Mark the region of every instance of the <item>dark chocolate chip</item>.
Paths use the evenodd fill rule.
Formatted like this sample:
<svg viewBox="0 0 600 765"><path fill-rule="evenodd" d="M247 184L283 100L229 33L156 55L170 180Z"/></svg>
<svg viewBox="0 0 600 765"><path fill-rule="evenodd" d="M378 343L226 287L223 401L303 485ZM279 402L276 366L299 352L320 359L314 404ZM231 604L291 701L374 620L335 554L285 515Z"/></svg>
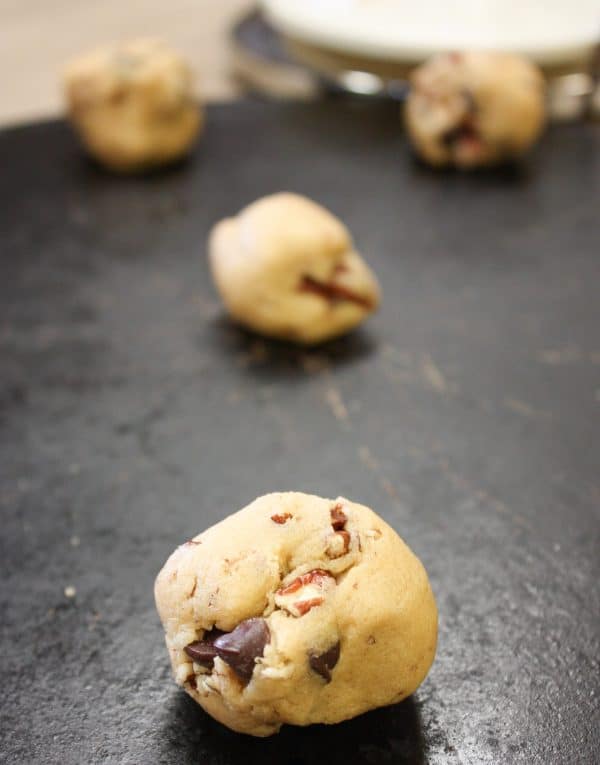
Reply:
<svg viewBox="0 0 600 765"><path fill-rule="evenodd" d="M214 641L225 633L217 629L213 629L205 633L202 640L194 642L185 646L184 651L193 661L207 668L212 669L217 652L214 646Z"/></svg>
<svg viewBox="0 0 600 765"><path fill-rule="evenodd" d="M309 664L311 668L325 679L327 683L331 681L331 671L336 665L339 659L340 653L340 643L339 641L322 654L317 654L313 653L309 654Z"/></svg>
<svg viewBox="0 0 600 765"><path fill-rule="evenodd" d="M347 521L347 517L343 511L341 504L336 504L330 511L331 524L334 530L338 531L343 529Z"/></svg>
<svg viewBox="0 0 600 765"><path fill-rule="evenodd" d="M217 655L232 668L237 675L244 681L250 681L255 665L255 659L262 656L266 645L270 639L270 632L266 622L262 617L248 619L242 622L231 632L218 637L214 644Z"/></svg>

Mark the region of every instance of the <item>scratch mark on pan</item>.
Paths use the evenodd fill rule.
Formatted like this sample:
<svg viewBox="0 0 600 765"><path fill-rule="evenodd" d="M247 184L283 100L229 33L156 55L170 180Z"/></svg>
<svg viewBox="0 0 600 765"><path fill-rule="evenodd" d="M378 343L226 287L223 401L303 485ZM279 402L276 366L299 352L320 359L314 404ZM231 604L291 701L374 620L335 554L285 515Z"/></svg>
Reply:
<svg viewBox="0 0 600 765"><path fill-rule="evenodd" d="M439 465L442 472L454 487L482 502L486 502L497 512L510 515L517 523L531 531L532 529L531 525L527 519L521 515L512 511L505 503L489 494L488 492L478 487L465 477L452 468L447 459L439 459Z"/></svg>
<svg viewBox="0 0 600 765"><path fill-rule="evenodd" d="M541 350L537 355L537 359L543 363L554 366L564 365L574 363L588 362L594 365L600 364L600 351L583 351L575 345L567 345L561 348Z"/></svg>
<svg viewBox="0 0 600 765"><path fill-rule="evenodd" d="M449 387L441 371L434 361L430 354L427 353L422 356L420 368L422 376L425 381L431 388L440 393L445 393Z"/></svg>
<svg viewBox="0 0 600 765"><path fill-rule="evenodd" d="M364 446L360 446L358 450L359 456L364 465L374 472L378 472L379 468L379 465L368 448L369 447Z"/></svg>
<svg viewBox="0 0 600 765"><path fill-rule="evenodd" d="M399 496L396 489L389 479L384 475L378 462L367 446L360 446L358 449L359 458L368 469L375 474L379 481L381 486L384 490L394 501L399 502Z"/></svg>
<svg viewBox="0 0 600 765"><path fill-rule="evenodd" d="M560 349L547 349L543 350L538 353L538 360L549 365L558 365L574 363L580 360L582 355L580 350L574 346L567 346Z"/></svg>
<svg viewBox="0 0 600 765"><path fill-rule="evenodd" d="M519 415L535 419L546 419L551 417L550 413L543 410L539 410L524 402L517 399L507 398L504 401L504 405L510 410Z"/></svg>
<svg viewBox="0 0 600 765"><path fill-rule="evenodd" d="M325 398L332 412L336 419L342 422L348 422L349 419L348 410L343 400L340 392L337 388L332 386L327 389L325 393Z"/></svg>
<svg viewBox="0 0 600 765"><path fill-rule="evenodd" d="M399 500L398 494L395 488L391 482L383 476L381 478L381 484L383 488L390 497L395 500Z"/></svg>

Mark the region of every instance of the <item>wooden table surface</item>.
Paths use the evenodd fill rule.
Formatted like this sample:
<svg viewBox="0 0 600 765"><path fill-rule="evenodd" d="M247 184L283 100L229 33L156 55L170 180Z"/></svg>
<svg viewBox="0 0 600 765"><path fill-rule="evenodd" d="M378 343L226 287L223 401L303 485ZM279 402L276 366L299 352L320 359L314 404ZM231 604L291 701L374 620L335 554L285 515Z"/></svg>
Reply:
<svg viewBox="0 0 600 765"><path fill-rule="evenodd" d="M82 51L106 41L137 36L157 35L171 43L187 56L197 71L200 91L208 100L227 100L235 97L239 89L229 72L228 61L227 31L231 23L253 5L252 0L128 0L104 0L100 3L76 0L0 0L0 125L17 123L55 115L61 111L60 73L65 62Z"/></svg>

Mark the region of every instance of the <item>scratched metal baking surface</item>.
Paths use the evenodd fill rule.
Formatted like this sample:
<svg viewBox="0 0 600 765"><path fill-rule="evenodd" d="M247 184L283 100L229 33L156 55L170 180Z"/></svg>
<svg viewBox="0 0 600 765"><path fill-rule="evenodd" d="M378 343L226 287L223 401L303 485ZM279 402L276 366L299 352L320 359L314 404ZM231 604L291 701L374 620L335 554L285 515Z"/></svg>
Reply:
<svg viewBox="0 0 600 765"><path fill-rule="evenodd" d="M207 133L192 163L142 179L111 178L83 159L63 123L52 123L0 133L1 553L2 763L216 764L253 763L597 763L600 759L598 723L599 589L600 244L598 238L600 126L556 127L523 170L471 176L434 174L413 163L397 125L395 110L334 102L313 107L244 103L210 108ZM172 681L151 594L155 574L174 546L266 491L295 488L332 497L342 494L369 505L390 521L425 562L441 610L439 650L432 672L413 699L338 726L288 729L267 742L234 735L210 720ZM384 285L384 308L361 332L319 350L301 351L245 335L225 321L208 278L204 245L210 224L261 195L286 187L319 199L347 222Z"/></svg>

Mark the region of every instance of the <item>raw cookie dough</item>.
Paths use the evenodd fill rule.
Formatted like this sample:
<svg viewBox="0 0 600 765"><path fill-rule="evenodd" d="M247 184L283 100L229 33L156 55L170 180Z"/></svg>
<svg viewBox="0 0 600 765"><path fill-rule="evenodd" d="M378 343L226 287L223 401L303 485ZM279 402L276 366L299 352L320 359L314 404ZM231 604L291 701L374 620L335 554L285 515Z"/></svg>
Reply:
<svg viewBox="0 0 600 765"><path fill-rule="evenodd" d="M306 344L314 344L345 333L360 324L380 303L380 291L376 278L354 248L350 234L344 225L328 211L309 199L292 193L278 193L258 200L244 209L235 217L222 220L214 226L209 239L209 259L216 286L231 316L241 324L265 335Z"/></svg>
<svg viewBox="0 0 600 765"><path fill-rule="evenodd" d="M75 60L67 68L65 75L65 89L70 118L89 152L107 167L120 172L134 171L171 162L187 152L196 138L202 123L202 115L193 95L191 71L184 60L159 40L141 39L102 47Z"/></svg>
<svg viewBox="0 0 600 765"><path fill-rule="evenodd" d="M414 71L411 78L412 85L405 109L405 119L410 139L419 155L427 162L435 166L455 165L461 169L493 164L518 157L531 147L541 133L545 122L545 93L543 76L536 66L524 58L510 54L486 52L465 52L438 55Z"/></svg>
<svg viewBox="0 0 600 765"><path fill-rule="evenodd" d="M166 633L166 642L176 680L210 715L233 730L258 736L275 734L283 724L335 723L380 706L396 703L413 693L426 676L435 655L437 634L437 610L427 575L421 563L390 526L368 508L341 498L334 500L293 492L267 494L178 548L167 561L155 583L156 605Z"/></svg>

